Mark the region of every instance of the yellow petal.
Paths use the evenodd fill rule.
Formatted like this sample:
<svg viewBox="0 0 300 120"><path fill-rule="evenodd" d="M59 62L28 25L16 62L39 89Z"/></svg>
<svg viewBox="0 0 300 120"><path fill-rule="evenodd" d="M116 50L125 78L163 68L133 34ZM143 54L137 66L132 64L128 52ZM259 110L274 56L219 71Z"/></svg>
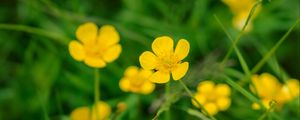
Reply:
<svg viewBox="0 0 300 120"><path fill-rule="evenodd" d="M189 63L187 62L183 62L185 63L178 64L175 69L172 69L171 73L172 71L172 76L174 80L178 80L182 78L187 72L188 71Z"/></svg>
<svg viewBox="0 0 300 120"><path fill-rule="evenodd" d="M148 51L144 52L140 55L139 60L142 68L144 68L146 70L150 70L155 68L157 64L157 57L151 52Z"/></svg>
<svg viewBox="0 0 300 120"><path fill-rule="evenodd" d="M132 77L138 74L139 70L139 68L135 66L129 66L125 71L124 73L126 74L123 74L127 77Z"/></svg>
<svg viewBox="0 0 300 120"><path fill-rule="evenodd" d="M127 92L131 91L130 90L131 85L130 87L130 81L128 79L124 78L122 79L121 79L119 83L119 87L120 87L122 91Z"/></svg>
<svg viewBox="0 0 300 120"><path fill-rule="evenodd" d="M170 74L164 72L158 71L156 72L149 77L149 79L151 82L158 83L165 83L169 81L170 79Z"/></svg>
<svg viewBox="0 0 300 120"><path fill-rule="evenodd" d="M96 24L89 22L87 23L85 23L79 26L76 31L76 36L82 43L87 44L94 44L96 41L97 33L97 29L98 29Z"/></svg>
<svg viewBox="0 0 300 120"><path fill-rule="evenodd" d="M105 25L101 27L99 31L98 42L99 43L104 46L107 47L109 47L110 46L118 43L120 39L119 34L113 26L109 25Z"/></svg>
<svg viewBox="0 0 300 120"><path fill-rule="evenodd" d="M212 103L206 103L204 106L205 110L206 109L208 113L209 114L213 116L218 113L218 109L216 104Z"/></svg>
<svg viewBox="0 0 300 120"><path fill-rule="evenodd" d="M99 58L87 57L84 59L84 63L91 67L98 68L102 68L106 66L106 63L101 59Z"/></svg>
<svg viewBox="0 0 300 120"><path fill-rule="evenodd" d="M69 45L69 50L70 54L74 59L78 61L82 61L85 57L85 52L83 47L82 44L81 44L78 42L74 40L70 42Z"/></svg>
<svg viewBox="0 0 300 120"><path fill-rule="evenodd" d="M152 92L155 88L155 84L152 83L148 81L146 82L142 85L141 92L143 94L148 94Z"/></svg>
<svg viewBox="0 0 300 120"><path fill-rule="evenodd" d="M70 116L71 120L90 120L90 111L88 107L78 107L80 108L76 108L76 109L72 111Z"/></svg>
<svg viewBox="0 0 300 120"><path fill-rule="evenodd" d="M196 93L194 96L197 101L202 105L205 104L206 100L206 98L204 94ZM193 99L192 98L192 103L195 107L200 108L200 107L197 102Z"/></svg>
<svg viewBox="0 0 300 120"><path fill-rule="evenodd" d="M100 120L104 120L108 119L111 113L111 108L107 103L100 101L96 104L98 105L96 107L94 104L93 109L92 116L92 120L98 120L95 118L99 117ZM97 110L96 108L97 107ZM99 114L96 114L97 113Z"/></svg>
<svg viewBox="0 0 300 120"><path fill-rule="evenodd" d="M217 95L221 97L225 97L230 96L231 92L230 87L226 84L219 84L215 86L216 92Z"/></svg>
<svg viewBox="0 0 300 120"><path fill-rule="evenodd" d="M166 54L170 54L173 53L173 39L167 36L161 36L163 37L159 37L154 40L152 44L152 49L154 53L158 56L162 57L166 55Z"/></svg>
<svg viewBox="0 0 300 120"><path fill-rule="evenodd" d="M122 50L121 45L120 44L116 44L118 45L111 46L108 50L104 52L103 56L102 56L104 61L109 62L111 62L117 59L119 56Z"/></svg>
<svg viewBox="0 0 300 120"><path fill-rule="evenodd" d="M148 70L141 69L139 75L140 73L140 76L144 78L148 81L148 78L154 73L152 71Z"/></svg>
<svg viewBox="0 0 300 120"><path fill-rule="evenodd" d="M299 85L300 87L299 80L295 79L291 79L287 81L287 86L291 95L292 98L298 97L299 96L299 92L300 88Z"/></svg>
<svg viewBox="0 0 300 120"><path fill-rule="evenodd" d="M197 87L197 91L204 94L208 94L212 93L212 92L214 89L215 84L211 81L202 81L204 82L200 82Z"/></svg>
<svg viewBox="0 0 300 120"><path fill-rule="evenodd" d="M231 104L231 100L227 97L223 97L218 99L217 99L216 103L218 107L219 110L223 111L229 108L230 104Z"/></svg>
<svg viewBox="0 0 300 120"><path fill-rule="evenodd" d="M188 41L184 39L180 39L175 49L175 54L174 52L175 56L179 59L177 60L181 60L183 59L187 56L189 52L190 46Z"/></svg>
<svg viewBox="0 0 300 120"><path fill-rule="evenodd" d="M272 75L268 73L264 73L259 76L260 82L263 88L262 89L262 97L273 98L274 98L281 89L281 85L278 80L277 78Z"/></svg>

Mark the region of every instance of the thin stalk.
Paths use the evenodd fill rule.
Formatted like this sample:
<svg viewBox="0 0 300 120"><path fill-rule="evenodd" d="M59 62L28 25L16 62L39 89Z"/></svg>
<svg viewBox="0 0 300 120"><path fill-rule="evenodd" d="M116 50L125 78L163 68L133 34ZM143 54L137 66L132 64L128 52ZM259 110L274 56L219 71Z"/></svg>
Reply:
<svg viewBox="0 0 300 120"><path fill-rule="evenodd" d="M100 118L98 113L100 112L97 110L101 110L99 109L98 108L97 102L100 100L100 90L99 92L100 88L100 84L99 75L99 71L96 67L95 70L95 82L94 80L95 84L94 85L95 89L94 87L95 92L94 90L95 96L94 101L95 103L94 108L95 106L96 114L96 120L100 120L98 119Z"/></svg>
<svg viewBox="0 0 300 120"><path fill-rule="evenodd" d="M264 120L264 118L272 113L276 106L276 102L274 101L270 101L269 105L270 103L270 108L265 111L267 112L263 112L265 113L261 115L258 120Z"/></svg>
<svg viewBox="0 0 300 120"><path fill-rule="evenodd" d="M251 10L244 25L242 29L239 33L238 35L233 42L233 43L230 48L227 52L224 58L221 63L221 65L225 65L225 64L227 61L233 50L235 45L239 42L242 35L243 35L244 31L246 28L248 24L251 19L251 18L253 15L258 5L260 5L262 1L260 0L256 2L251 9Z"/></svg>
<svg viewBox="0 0 300 120"><path fill-rule="evenodd" d="M250 100L255 103L257 103L260 105L260 109L261 107L264 111L266 109L265 107L259 99L254 96L246 90L240 86L240 85L235 82L230 78L226 76L224 76L226 82L231 86L242 94Z"/></svg>
<svg viewBox="0 0 300 120"><path fill-rule="evenodd" d="M207 115L210 119L215 120L217 119L215 118L208 113L207 111L200 103L194 96L193 94L189 89L183 82L182 80L179 80L180 83L191 98L195 101L196 101L197 105L198 103L198 106L200 106L200 110L201 108L206 116Z"/></svg>
<svg viewBox="0 0 300 120"><path fill-rule="evenodd" d="M48 115L46 106L43 100L42 93L41 95L40 91L37 92L38 96L38 97L42 106L42 110L44 114L44 119L46 120L50 120L49 116Z"/></svg>
<svg viewBox="0 0 300 120"><path fill-rule="evenodd" d="M171 82L167 82L165 86L165 100L168 101L170 96L170 86ZM170 108L168 108L165 114L165 119L167 120L171 120L171 117Z"/></svg>
<svg viewBox="0 0 300 120"><path fill-rule="evenodd" d="M295 23L284 35L276 44L276 45L273 46L269 52L265 55L264 56L254 67L251 71L251 73L255 73L259 71L264 64L269 60L278 48L286 39L287 37L297 25L300 21L300 17Z"/></svg>
<svg viewBox="0 0 300 120"><path fill-rule="evenodd" d="M54 33L51 31L44 30L39 28L36 28L24 25L14 24L0 24L0 29L12 30L25 32L39 35L50 38L51 39L55 40L55 41L60 43L64 45L67 45L69 39L62 36L56 33Z"/></svg>

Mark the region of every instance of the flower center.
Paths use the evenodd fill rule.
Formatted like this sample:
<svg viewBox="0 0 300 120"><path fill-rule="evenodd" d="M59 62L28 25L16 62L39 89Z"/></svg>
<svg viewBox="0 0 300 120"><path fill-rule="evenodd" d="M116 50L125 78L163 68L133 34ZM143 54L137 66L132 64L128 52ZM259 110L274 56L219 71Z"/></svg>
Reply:
<svg viewBox="0 0 300 120"><path fill-rule="evenodd" d="M174 67L176 67L177 64L181 62L177 59L177 57L172 53L168 53L170 54L166 54L158 58L158 64L156 69L160 71L166 72L170 72Z"/></svg>
<svg viewBox="0 0 300 120"><path fill-rule="evenodd" d="M98 44L87 44L89 45L85 45L84 48L86 52L86 55L90 57L101 58L105 50L106 49L104 49Z"/></svg>
<svg viewBox="0 0 300 120"><path fill-rule="evenodd" d="M135 87L140 87L143 83L144 85L145 79L139 75L137 75L129 79L130 80L130 84Z"/></svg>

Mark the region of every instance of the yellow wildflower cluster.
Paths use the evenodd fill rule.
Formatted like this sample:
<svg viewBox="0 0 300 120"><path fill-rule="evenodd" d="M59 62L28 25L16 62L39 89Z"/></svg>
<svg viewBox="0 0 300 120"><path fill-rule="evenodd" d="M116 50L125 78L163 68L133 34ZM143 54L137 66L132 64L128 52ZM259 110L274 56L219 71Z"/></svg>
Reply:
<svg viewBox="0 0 300 120"><path fill-rule="evenodd" d="M234 15L233 21L233 26L238 29L241 30L243 27L252 8L256 1L257 0L222 0L228 7L229 5L230 10L232 11ZM259 12L261 8L261 6L258 6L257 10L255 12L252 17L253 18L255 18ZM249 22L248 27L247 26L246 31L248 31L252 29L252 24L253 23Z"/></svg>
<svg viewBox="0 0 300 120"><path fill-rule="evenodd" d="M84 61L84 63L91 67L100 68L106 67L106 63L109 63L115 60L120 54L122 49L120 44L118 44L120 38L118 33L113 26L109 25L106 25L102 26L98 31L97 25L93 23L85 23L81 25L80 25L76 31L76 36L79 41L74 40L69 43L69 51L71 55L75 60L80 61Z"/></svg>
<svg viewBox="0 0 300 120"><path fill-rule="evenodd" d="M174 51L173 45L174 43L173 39L167 36L163 36L155 39L152 44L152 48L153 52L147 51L141 54L139 60L142 67L146 70L154 70L155 72L150 76L149 80L155 83L165 83L169 81L170 79L170 75L171 73L174 80L178 80L182 78L186 73L188 69L189 65L189 63L187 62L183 62L182 64L182 60L188 55L190 46L188 41L184 39L180 39Z"/></svg>
<svg viewBox="0 0 300 120"><path fill-rule="evenodd" d="M200 82L197 87L197 91L194 96L197 101L207 110L208 114L212 115L212 116L216 114L220 111L223 111L228 109L231 103L231 101L230 97L231 91L230 87L226 84L215 84L214 82L210 81L203 81L205 82ZM192 104L195 106L199 108L200 107L195 100L192 100Z"/></svg>
<svg viewBox="0 0 300 120"><path fill-rule="evenodd" d="M71 120L96 120L96 116L99 117L98 120L109 120L109 117L111 113L111 107L106 103L102 101L100 101L97 103L97 107L93 106L91 111L89 107L86 106L77 108L76 109L72 111L70 116ZM95 109L98 108L98 110ZM97 111L98 113L95 112Z"/></svg>
<svg viewBox="0 0 300 120"><path fill-rule="evenodd" d="M134 66L130 66L125 70L124 77L120 80L119 85L121 89L122 90L126 92L132 92L136 93L147 94L151 93L154 89L155 88L155 84L149 81L148 79L151 75L154 72L148 70L140 69L139 68Z"/></svg>
<svg viewBox="0 0 300 120"><path fill-rule="evenodd" d="M254 93L258 93L257 94L262 101L264 106L267 108L270 108L269 102L273 100L276 101L277 105L280 107L285 103L299 96L299 88L300 90L299 84L299 80L295 79L291 79L287 80L287 84L283 85L279 82L277 78L272 75L268 73L264 73L260 75L253 75L252 78L253 85L250 85L250 88ZM255 109L260 109L259 105L257 103L253 103L252 108Z"/></svg>

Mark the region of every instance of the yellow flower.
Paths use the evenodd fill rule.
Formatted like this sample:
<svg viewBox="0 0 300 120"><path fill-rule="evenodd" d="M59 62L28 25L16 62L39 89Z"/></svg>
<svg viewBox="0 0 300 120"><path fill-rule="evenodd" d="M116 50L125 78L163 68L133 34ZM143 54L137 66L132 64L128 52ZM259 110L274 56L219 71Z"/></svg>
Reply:
<svg viewBox="0 0 300 120"><path fill-rule="evenodd" d="M70 54L75 60L80 61L84 61L84 63L91 67L100 68L106 67L106 63L109 63L113 61L118 58L122 50L121 45L118 43L120 38L118 33L113 26L109 25L106 25L102 26L98 31L98 26L93 23L85 23L81 25L80 25L76 31L76 36L79 41L75 40L72 40L69 44L69 50Z"/></svg>
<svg viewBox="0 0 300 120"><path fill-rule="evenodd" d="M170 79L170 75L171 73L174 80L178 80L182 78L186 73L188 69L189 65L189 63L187 62L183 62L182 64L182 60L188 55L190 46L188 41L184 39L180 39L174 51L173 44L173 39L167 36L163 36L155 39L152 44L152 48L153 52L147 51L141 54L139 58L140 63L142 67L143 68L147 70L154 70L155 72L150 76L149 80L155 83L165 83L169 81Z"/></svg>
<svg viewBox="0 0 300 120"><path fill-rule="evenodd" d="M230 94L231 94L231 90L229 86L225 84L216 84L211 81L205 81L198 84L197 91L194 96L197 100L207 111L210 115L214 115L218 113L220 111L224 111L228 109L231 103ZM199 108L199 107L196 101L192 100L192 104L197 107Z"/></svg>
<svg viewBox="0 0 300 120"><path fill-rule="evenodd" d="M71 120L96 120L96 109L94 105L93 108L92 113L91 110L90 111L89 107L82 107L76 108L76 109L72 111L70 116ZM100 101L97 104L98 110L98 114L99 120L108 120L111 113L111 108L107 103Z"/></svg>
<svg viewBox="0 0 300 120"><path fill-rule="evenodd" d="M234 16L232 23L234 27L240 30L241 30L244 25L251 10L256 1L257 0L222 0L228 7L229 5L230 10L233 12ZM256 17L259 12L261 8L260 4L255 11L252 17L252 19ZM252 22L249 22L249 23L245 31L250 31L252 28Z"/></svg>
<svg viewBox="0 0 300 120"><path fill-rule="evenodd" d="M264 73L260 75L253 75L252 77L252 81L253 85L250 85L250 87L251 91L257 93L258 97L261 99L263 104L267 109L271 107L270 106L269 104L271 100L274 100L279 108L285 103L299 96L299 80L293 79L291 79L287 80L287 84L286 85L282 85L278 80L277 78L272 75L268 73ZM260 109L259 105L257 103L253 103L252 108L255 109Z"/></svg>
<svg viewBox="0 0 300 120"><path fill-rule="evenodd" d="M155 88L155 84L154 84L147 79L152 75L152 71L141 69L138 68L134 66L131 66L127 68L124 74L124 77L120 80L119 85L121 89L122 90L126 92L131 92L138 93L147 94L151 93L154 89Z"/></svg>

